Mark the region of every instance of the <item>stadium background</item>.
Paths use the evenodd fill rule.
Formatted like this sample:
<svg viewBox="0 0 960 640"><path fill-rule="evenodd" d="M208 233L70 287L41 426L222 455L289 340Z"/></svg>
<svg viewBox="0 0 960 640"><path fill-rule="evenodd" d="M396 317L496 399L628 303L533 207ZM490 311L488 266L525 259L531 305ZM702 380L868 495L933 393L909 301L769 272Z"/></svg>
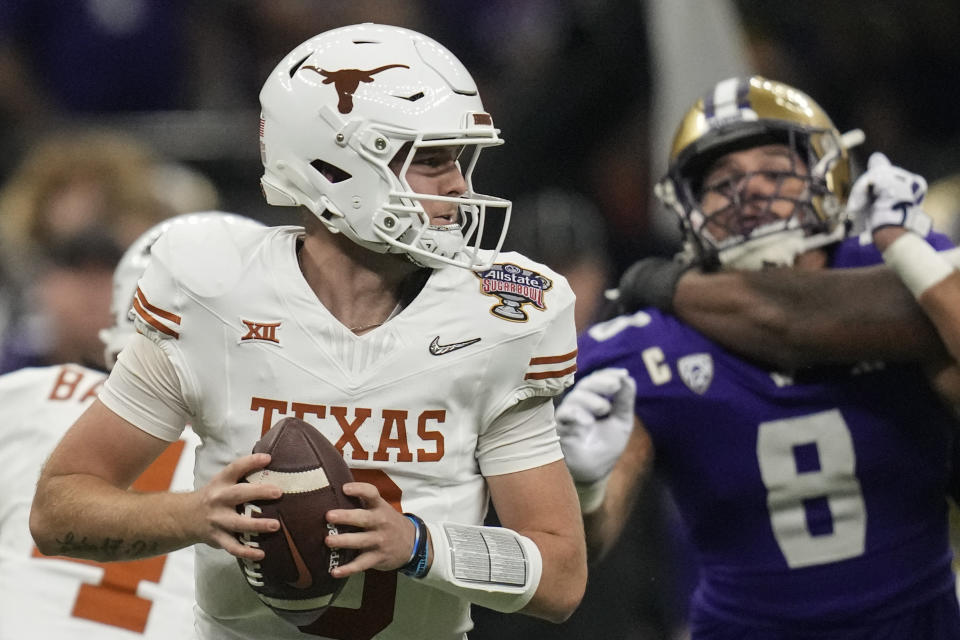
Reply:
<svg viewBox="0 0 960 640"><path fill-rule="evenodd" d="M677 223L652 204L650 184L662 174L672 129L692 100L717 79L757 72L804 89L830 113L841 131L862 127L868 140L856 156L862 161L873 150L883 150L894 162L926 176L936 187L956 184L960 166L960 46L960 3L920 0L907 6L891 0L789 3L768 0L393 0L2 0L0 14L0 185L39 141L63 131L104 127L133 135L166 159L204 175L216 189L220 207L275 224L296 221L294 210L267 208L259 192L257 91L269 71L297 42L336 26L372 20L414 28L446 44L473 72L485 104L508 144L484 156L474 182L480 190L518 202L509 244L550 262L574 259L573 252L603 254L608 279L643 254L668 255L677 249ZM668 507L653 490L642 502L631 533L593 577L586 603L568 624L556 627L480 614L475 638L544 637L671 638L682 621L682 595L691 568L678 559ZM957 236L948 215L960 210L960 197L946 188L935 213L942 230ZM524 218L525 205L535 209L543 192L555 194L545 210Z"/></svg>

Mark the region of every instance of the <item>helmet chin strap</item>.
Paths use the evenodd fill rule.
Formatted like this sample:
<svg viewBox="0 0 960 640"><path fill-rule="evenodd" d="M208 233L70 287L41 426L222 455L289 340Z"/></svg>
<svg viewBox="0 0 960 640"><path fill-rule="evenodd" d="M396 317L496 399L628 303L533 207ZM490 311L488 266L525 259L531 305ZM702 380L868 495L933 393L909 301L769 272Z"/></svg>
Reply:
<svg viewBox="0 0 960 640"><path fill-rule="evenodd" d="M445 225L447 226L428 225L416 235L411 228L407 233L417 236L415 246L411 241L411 247L420 251L412 251L408 248L405 252L411 261L423 267L436 268L443 266L446 261L434 258L439 255L443 258L452 259L463 249L463 238L461 225L457 224ZM400 240L405 240L402 235Z"/></svg>
<svg viewBox="0 0 960 640"><path fill-rule="evenodd" d="M833 230L827 233L822 233L804 237L804 248L801 253L826 246L842 240L848 234L848 225L845 220L840 222L842 223L837 224Z"/></svg>
<svg viewBox="0 0 960 640"><path fill-rule="evenodd" d="M722 268L744 270L760 270L772 267L792 266L797 256L809 249L802 229L790 229L758 238L722 250L717 254Z"/></svg>
<svg viewBox="0 0 960 640"><path fill-rule="evenodd" d="M809 251L838 242L846 236L847 228L845 224L838 224L831 232L806 236L802 229L791 229L755 239L720 251L718 257L722 268L746 270L761 270L765 268L781 266L793 266L796 257Z"/></svg>

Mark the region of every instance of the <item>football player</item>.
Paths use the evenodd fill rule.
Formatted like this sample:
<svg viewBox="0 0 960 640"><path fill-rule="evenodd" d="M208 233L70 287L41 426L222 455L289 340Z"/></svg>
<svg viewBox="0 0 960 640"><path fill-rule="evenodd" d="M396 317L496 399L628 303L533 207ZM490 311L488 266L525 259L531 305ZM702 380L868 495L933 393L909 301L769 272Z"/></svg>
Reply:
<svg viewBox="0 0 960 640"><path fill-rule="evenodd" d="M674 315L651 306L594 326L580 339L580 379L558 410L562 444L575 479L579 481L590 552L600 557L619 534L637 488L650 471L660 472L672 492L697 553L700 575L689 609L692 638L960 638L960 621L947 534L947 490L954 417L941 400L957 403L956 362L933 357L923 364L876 361L786 370L732 354ZM859 135L841 135L814 100L792 87L759 77L721 81L686 113L675 138L669 173L657 190L661 198L682 216L687 254L720 271L765 269L771 277L790 277L795 271L849 268L887 260L919 299L960 280L936 249L951 246L944 236L933 233L920 205L926 185L922 178L891 165L877 153L850 192L849 150ZM863 210L864 234L846 238L846 210Z"/></svg>
<svg viewBox="0 0 960 640"><path fill-rule="evenodd" d="M191 637L193 628L194 580L193 550L188 548L144 559L106 564L40 554L29 533L28 519L36 482L45 458L70 426L95 399L107 374L72 363L53 366L23 369L0 376L0 419L4 426L4 451L8 454L0 477L6 489L0 497L0 640L28 638L83 638L99 640L169 639ZM139 279L149 261L151 245L169 227L222 218L232 224L258 224L244 218L217 213L180 215L150 228L125 251L114 272L112 303L114 326L101 330L105 361L111 367L120 349L135 334L133 320L127 314ZM132 485L136 491L189 491L193 486L192 473L197 437L188 427ZM65 532L64 544L81 545L91 542Z"/></svg>
<svg viewBox="0 0 960 640"><path fill-rule="evenodd" d="M577 607L586 583L586 553L576 494L559 445L551 399L572 383L576 353L572 292L563 277L517 253L498 253L510 214L510 202L475 192L471 178L480 150L502 142L467 70L446 47L418 33L391 26L363 24L326 31L295 48L273 71L261 91L260 141L264 194L271 205L305 207L305 225L248 230L216 223L172 230L157 242L133 302L139 334L123 351L99 398L76 423L44 467L30 521L40 549L105 560L143 557L197 543L197 624L202 638L462 638L470 628L470 603L562 621ZM260 560L264 552L237 539L279 529L280 521L237 513L237 504L280 497L279 486L237 482L270 462L267 454L243 455L284 415L308 420L341 450L357 481L343 488L363 501L363 509L328 511L328 522L360 526L363 531L327 536L329 547L358 549L355 560L330 572L350 581L320 619L299 629L274 615L246 583L235 558ZM197 455L194 493L142 495L128 490L130 480L180 433L188 420L204 442ZM504 528L481 527L491 498ZM82 547L61 543L66 533L93 543ZM485 230L497 246L478 246Z"/></svg>

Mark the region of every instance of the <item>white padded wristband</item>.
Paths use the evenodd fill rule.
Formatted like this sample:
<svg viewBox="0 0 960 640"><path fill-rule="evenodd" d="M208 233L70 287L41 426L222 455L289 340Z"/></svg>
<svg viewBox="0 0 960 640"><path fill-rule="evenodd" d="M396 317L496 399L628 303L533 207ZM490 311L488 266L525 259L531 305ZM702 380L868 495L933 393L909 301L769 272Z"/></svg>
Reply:
<svg viewBox="0 0 960 640"><path fill-rule="evenodd" d="M524 607L536 592L542 573L542 557L536 544L530 539L506 528L468 525L447 522L439 523L426 522L431 538L433 559L430 569L421 582L442 591L499 612L512 613Z"/></svg>
<svg viewBox="0 0 960 640"><path fill-rule="evenodd" d="M917 299L928 289L942 281L954 271L953 265L934 248L918 235L907 232L896 239L883 253L884 262L896 273Z"/></svg>
<svg viewBox="0 0 960 640"><path fill-rule="evenodd" d="M937 253L941 256L956 268L960 269L960 247L955 247L955 248L944 250Z"/></svg>

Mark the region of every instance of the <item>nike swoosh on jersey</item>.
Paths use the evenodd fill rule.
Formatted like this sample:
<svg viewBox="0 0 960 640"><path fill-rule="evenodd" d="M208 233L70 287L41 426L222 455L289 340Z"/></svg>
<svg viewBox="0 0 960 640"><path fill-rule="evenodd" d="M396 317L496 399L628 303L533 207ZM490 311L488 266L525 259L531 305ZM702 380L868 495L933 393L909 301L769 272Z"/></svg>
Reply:
<svg viewBox="0 0 960 640"><path fill-rule="evenodd" d="M297 589L306 589L313 585L312 575L309 569L299 551L282 518L279 518L280 524L285 537L295 566L297 570L297 578L295 581L286 583L290 586Z"/></svg>
<svg viewBox="0 0 960 640"><path fill-rule="evenodd" d="M439 344L439 335L432 340L429 346L429 350L432 355L438 356L443 355L464 347L469 346L478 342L482 339L480 337L464 341L443 345Z"/></svg>

